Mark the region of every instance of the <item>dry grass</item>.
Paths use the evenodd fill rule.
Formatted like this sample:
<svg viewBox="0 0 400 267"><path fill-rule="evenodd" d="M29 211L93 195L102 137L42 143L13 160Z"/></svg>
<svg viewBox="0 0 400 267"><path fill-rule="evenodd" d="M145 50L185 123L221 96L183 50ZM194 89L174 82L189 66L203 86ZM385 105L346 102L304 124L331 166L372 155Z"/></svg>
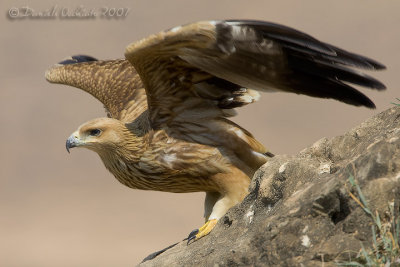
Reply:
<svg viewBox="0 0 400 267"><path fill-rule="evenodd" d="M351 173L349 177L349 182L352 188L357 192L355 196L349 189L349 194L363 209L372 219L374 223L371 227L373 244L370 248L365 248L361 243L361 248L356 258L348 262L342 262L336 264L340 266L381 266L385 267L400 266L400 222L398 201L388 203L388 209L383 213L382 218L376 210L374 214L370 209L369 206L362 192L353 175Z"/></svg>

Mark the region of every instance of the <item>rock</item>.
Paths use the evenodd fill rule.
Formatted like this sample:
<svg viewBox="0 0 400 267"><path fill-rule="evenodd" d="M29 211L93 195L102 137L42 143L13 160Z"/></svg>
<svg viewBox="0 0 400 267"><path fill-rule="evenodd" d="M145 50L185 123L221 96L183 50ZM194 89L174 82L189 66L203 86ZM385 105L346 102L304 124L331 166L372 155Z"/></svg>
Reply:
<svg viewBox="0 0 400 267"><path fill-rule="evenodd" d="M336 266L334 261L345 261L355 257L363 244L367 249L372 243L371 226L374 222L350 196L349 191L356 195L348 181L350 174L354 176L372 210L382 213L387 209L388 203L400 200L400 107L393 107L368 120L345 134L329 140L324 138L294 156L282 155L276 156L258 170L254 177L250 187L250 193L243 202L232 208L219 222L209 235L187 246L185 242L181 242L139 265L143 266L323 266Z"/></svg>

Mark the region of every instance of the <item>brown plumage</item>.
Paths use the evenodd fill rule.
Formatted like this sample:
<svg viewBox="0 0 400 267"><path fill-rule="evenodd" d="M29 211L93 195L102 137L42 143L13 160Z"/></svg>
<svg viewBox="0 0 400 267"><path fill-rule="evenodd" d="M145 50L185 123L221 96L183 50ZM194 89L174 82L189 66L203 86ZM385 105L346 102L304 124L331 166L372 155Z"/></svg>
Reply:
<svg viewBox="0 0 400 267"><path fill-rule="evenodd" d="M283 91L325 98L332 98L349 104L374 108L373 101L346 83L351 83L379 90L386 89L383 84L369 76L350 68L383 69L383 65L375 61L321 42L306 34L284 26L265 22L264 21L212 21L200 22L179 27L151 36L128 46L125 55L126 59L100 61L87 56L75 56L59 63L46 72L46 79L51 82L75 86L91 94L103 103L110 117L92 120L82 125L67 141L67 149L80 146L88 148L98 153L108 170L124 185L137 189L173 192L206 192L205 215L207 222L193 238L197 239L209 233L218 219L222 217L230 207L238 203L246 196L250 180L256 170L272 156L250 133L227 118L235 114L234 108L255 102L259 97L258 91Z"/></svg>

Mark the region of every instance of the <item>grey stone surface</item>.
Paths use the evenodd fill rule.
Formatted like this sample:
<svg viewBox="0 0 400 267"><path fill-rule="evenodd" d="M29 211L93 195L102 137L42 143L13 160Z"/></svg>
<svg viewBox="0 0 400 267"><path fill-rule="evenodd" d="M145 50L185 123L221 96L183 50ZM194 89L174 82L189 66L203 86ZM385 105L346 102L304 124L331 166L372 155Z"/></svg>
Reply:
<svg viewBox="0 0 400 267"><path fill-rule="evenodd" d="M281 155L275 157L259 169L252 181L249 194L242 203L232 208L220 221L209 235L187 246L185 242L181 242L152 259L139 265L143 266L323 266L335 266L334 261L347 260L357 254L362 244L366 247L371 246L371 230L372 220L349 195L349 190L353 190L348 182L349 173L354 175L372 210L382 212L386 210L389 202L400 200L400 107L394 107L375 116L343 135L330 139L321 139L308 148L293 156Z"/></svg>

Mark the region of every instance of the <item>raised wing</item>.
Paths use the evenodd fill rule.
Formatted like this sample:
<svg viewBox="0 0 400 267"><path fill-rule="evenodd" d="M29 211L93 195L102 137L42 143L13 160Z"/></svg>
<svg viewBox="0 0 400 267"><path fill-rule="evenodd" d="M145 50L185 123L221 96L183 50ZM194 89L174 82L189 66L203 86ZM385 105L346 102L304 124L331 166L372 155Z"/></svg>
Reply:
<svg viewBox="0 0 400 267"><path fill-rule="evenodd" d="M165 99L182 94L189 95L197 95L191 87L211 77L216 77L235 85L239 88L250 88L263 91L278 90L317 97L335 99L353 105L374 108L373 102L363 94L346 83L351 83L379 90L385 89L385 86L374 78L348 67L376 70L386 68L381 64L369 58L348 52L328 44L323 43L308 35L288 27L276 24L259 21L242 20L210 21L196 23L174 28L134 43L127 47L125 56L137 70L145 85L148 96L153 121L162 120L163 114L162 110L171 110L182 101L171 101L166 103ZM171 104L170 108L159 107ZM223 86L218 88L224 90Z"/></svg>
<svg viewBox="0 0 400 267"><path fill-rule="evenodd" d="M173 28L131 44L126 49L125 56L137 71L144 85L147 94L150 124L155 129L165 129L169 135L186 140L231 150L222 152L237 154L239 159L248 159L247 165L264 163L267 150L255 140L251 134L225 118L233 114L228 109L251 103L258 99L258 93L252 89L264 91L277 90L324 98L332 98L349 104L371 108L376 107L370 99L346 83L351 83L378 90L382 90L386 87L375 79L348 67L371 69L382 69L386 67L375 61L343 50L319 41L308 35L287 27L267 22L243 20L239 21L206 21Z"/></svg>
<svg viewBox="0 0 400 267"><path fill-rule="evenodd" d="M141 81L132 65L126 59L99 61L90 56L80 56L74 56L63 61L50 68L45 74L46 78L49 82L63 84L73 86L81 89L89 93L103 103L107 111L109 117L128 122L133 120L147 109L146 93L144 89Z"/></svg>

